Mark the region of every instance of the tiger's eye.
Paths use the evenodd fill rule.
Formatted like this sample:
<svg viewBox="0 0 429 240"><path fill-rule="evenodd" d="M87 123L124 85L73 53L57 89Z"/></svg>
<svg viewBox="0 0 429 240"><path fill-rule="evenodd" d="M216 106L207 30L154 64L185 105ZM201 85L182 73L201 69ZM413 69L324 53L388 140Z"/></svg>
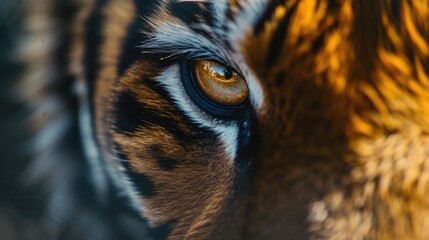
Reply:
<svg viewBox="0 0 429 240"><path fill-rule="evenodd" d="M247 100L249 93L246 81L236 72L230 68L216 62L205 60L200 60L195 62L195 72L197 84L202 92L212 101L218 104L229 106L235 106L241 104Z"/></svg>

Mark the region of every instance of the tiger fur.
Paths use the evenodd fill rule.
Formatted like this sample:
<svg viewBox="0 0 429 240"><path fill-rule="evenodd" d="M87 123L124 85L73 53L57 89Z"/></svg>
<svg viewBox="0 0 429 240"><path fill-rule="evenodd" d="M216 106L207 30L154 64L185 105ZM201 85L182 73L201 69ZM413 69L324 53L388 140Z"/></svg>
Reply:
<svg viewBox="0 0 429 240"><path fill-rule="evenodd" d="M1 239L345 239L429 239L429 0L206 0L52 0L15 2L5 1L0 29L6 33L1 40L2 93L1 118L1 143L4 156L1 161L0 231ZM187 90L194 61L200 59L212 60L232 68L244 77L249 91L248 102L244 110L234 118L208 112Z"/></svg>

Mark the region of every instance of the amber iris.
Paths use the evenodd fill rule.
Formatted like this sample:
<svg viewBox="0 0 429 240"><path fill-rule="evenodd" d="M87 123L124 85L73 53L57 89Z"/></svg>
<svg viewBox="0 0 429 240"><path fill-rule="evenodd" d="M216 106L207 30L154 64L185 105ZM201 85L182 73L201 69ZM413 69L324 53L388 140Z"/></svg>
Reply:
<svg viewBox="0 0 429 240"><path fill-rule="evenodd" d="M249 93L246 81L236 72L230 68L216 62L205 60L199 60L195 62L195 74L197 83L201 91L212 101L218 104L229 106L234 106L242 104L247 100Z"/></svg>

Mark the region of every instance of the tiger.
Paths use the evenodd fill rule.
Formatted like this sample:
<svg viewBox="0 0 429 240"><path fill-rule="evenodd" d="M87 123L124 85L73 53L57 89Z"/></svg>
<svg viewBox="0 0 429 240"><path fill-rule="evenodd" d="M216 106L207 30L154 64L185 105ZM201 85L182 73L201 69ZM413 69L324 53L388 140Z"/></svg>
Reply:
<svg viewBox="0 0 429 240"><path fill-rule="evenodd" d="M244 239L248 240L307 239L429 239L429 0L63 0L17 1L7 0L0 3L1 95L0 239Z"/></svg>

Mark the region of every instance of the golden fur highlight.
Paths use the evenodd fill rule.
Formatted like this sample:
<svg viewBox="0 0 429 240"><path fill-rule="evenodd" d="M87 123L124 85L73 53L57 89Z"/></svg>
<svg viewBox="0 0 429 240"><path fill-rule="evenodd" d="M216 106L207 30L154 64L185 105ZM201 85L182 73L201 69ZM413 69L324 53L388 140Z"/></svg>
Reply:
<svg viewBox="0 0 429 240"><path fill-rule="evenodd" d="M257 28L248 16L235 17L253 7L253 1L227 0L226 23L207 24L217 19L205 18L213 9L206 6L210 1L143 1L141 6L130 0L77 1L77 13L68 29L72 35L66 72L57 72L55 61L58 25L53 20L55 0L47 0L42 4L28 7L26 43L17 56L28 68L17 84L21 97L34 111L28 118L27 130L32 132L49 127L69 99L53 97L59 104L52 108L42 105L51 94L45 94L54 81L72 74L74 81L94 86L90 101L95 138L104 161L101 169L113 169L109 180L118 180L130 173L145 177L152 186L152 194L138 193L138 181L129 184L139 205L131 207L145 222L148 231L165 226L166 239L429 239L429 113L429 0L402 1L334 0L304 0L266 1L266 9L261 10L261 27ZM247 65L242 77L253 77L263 90L260 109L249 107L246 121L234 120L237 126L237 154L228 152L226 144L215 127L210 128L190 117L192 109L180 106L174 98L179 93L165 87L159 78L176 77L165 70L182 69L181 50L191 52L196 49L182 45L167 55L165 49L146 49L119 75L121 60L129 34L135 34L139 40L155 36L154 29L175 24L210 41L218 40L208 56L217 50L227 52L228 60ZM103 24L99 25L100 41L93 45L87 43L87 23L96 9ZM97 47L95 79L84 79L89 66L85 59L89 47ZM230 120L218 119L199 109L210 123L220 128L231 125ZM124 130L117 124L122 118L136 124ZM124 185L113 183L122 197ZM246 34L242 36L230 36L229 30ZM159 162L166 159L174 163L166 167ZM173 4L192 4L177 10ZM125 104L120 102L123 95L131 96ZM63 114L70 121L71 110ZM151 13L141 17L141 9ZM169 44L174 46L174 39L167 39ZM245 60L233 58L243 55ZM220 26L216 31L209 28Z"/></svg>
<svg viewBox="0 0 429 240"><path fill-rule="evenodd" d="M310 208L310 232L318 239L393 239L424 239L428 237L425 229L429 221L424 217L429 211L425 190L429 185L428 179L422 176L427 171L428 147L427 135L428 123L428 47L427 1L410 2L402 1L398 7L401 17L392 16L393 3L389 1L376 3L360 1L338 1L338 9L328 10L332 2L305 0L296 3L294 11L285 14L292 14L289 27L283 42L282 58L271 68L263 68L267 51L270 47L272 33L278 26L279 21L268 22L264 32L254 36L250 33L241 46L248 62L257 73L269 98L267 107L272 108L260 116L260 121L265 122L264 131L268 131L266 142L277 141L286 151L269 157L268 153L273 151L273 146L264 146L267 150L259 167L260 179L253 183L274 181L270 176L271 167L283 167L288 176L297 176L285 180L278 186L285 186L299 182L312 184L323 197L297 189L287 190L291 196L316 207ZM283 212L293 211L292 207L296 202L279 193L279 197L293 205ZM316 53L313 47L323 38L323 44ZM276 76L287 73L282 82L276 82ZM255 219L264 217L265 207ZM254 232L260 232L269 226L265 225ZM260 199L255 205L270 201ZM263 46L258 51L251 46ZM369 15L373 16L372 21L366 21ZM286 130L279 133L281 126ZM319 159L312 161L304 159Z"/></svg>

